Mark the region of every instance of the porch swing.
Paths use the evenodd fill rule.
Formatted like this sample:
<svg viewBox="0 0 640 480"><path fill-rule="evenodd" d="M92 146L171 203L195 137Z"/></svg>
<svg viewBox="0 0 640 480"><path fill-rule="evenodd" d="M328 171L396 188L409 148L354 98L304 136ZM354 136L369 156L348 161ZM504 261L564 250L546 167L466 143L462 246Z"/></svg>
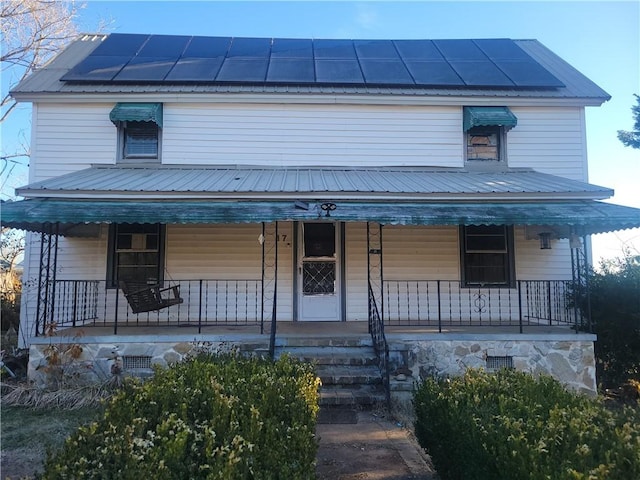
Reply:
<svg viewBox="0 0 640 480"><path fill-rule="evenodd" d="M119 285L131 309L134 314L156 311L178 304L183 303L183 300L180 296L179 285L175 285L164 288L159 284L148 285L148 284L120 281Z"/></svg>

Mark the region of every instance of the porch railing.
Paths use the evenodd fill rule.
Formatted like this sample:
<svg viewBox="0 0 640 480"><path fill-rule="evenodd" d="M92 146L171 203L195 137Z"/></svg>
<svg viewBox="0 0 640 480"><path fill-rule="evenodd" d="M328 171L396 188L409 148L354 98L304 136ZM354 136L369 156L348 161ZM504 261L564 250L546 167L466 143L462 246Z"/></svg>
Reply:
<svg viewBox="0 0 640 480"><path fill-rule="evenodd" d="M583 332L589 324L571 300L572 281L527 280L517 281L513 288L466 287L459 281L435 280L384 280L383 285L385 324L396 326L428 326L437 327L440 331L444 328L462 326L516 326L521 328L535 326L569 326Z"/></svg>
<svg viewBox="0 0 640 480"><path fill-rule="evenodd" d="M194 326L200 328L213 325L236 326L260 325L262 308L261 280L253 279L205 279L165 282L165 287L178 285L183 303L159 310L145 313L133 314L121 290L113 288L106 288L106 282L94 280L56 280L55 296L50 303L52 310L48 317L56 324L56 328L64 328L86 326L111 326L116 334L118 326ZM36 328L36 335L43 335L48 325L38 324Z"/></svg>
<svg viewBox="0 0 640 480"><path fill-rule="evenodd" d="M442 329L467 326L489 327L498 326L530 327L547 326L567 326L579 331L587 331L589 323L582 313L571 301L572 281L518 281L513 288L466 288L459 281L437 280L385 280L383 284L382 311L375 311L381 307L370 301L369 319L376 326L382 317L386 326L422 326ZM89 280L57 280L51 290L55 296L49 303L48 318L59 328L86 326L112 326L116 334L118 326L188 326L201 328L208 326L262 326L262 281L257 279L210 279L167 282L164 286L179 285L183 303L153 312L133 314L120 290L106 287L105 281ZM45 333L46 325L42 322L36 326L37 336Z"/></svg>
<svg viewBox="0 0 640 480"><path fill-rule="evenodd" d="M378 359L380 371L383 379L387 403L390 404L390 383L389 360L389 349L384 330L384 323L379 310L371 284L368 285L368 313L369 331L371 335L374 349Z"/></svg>

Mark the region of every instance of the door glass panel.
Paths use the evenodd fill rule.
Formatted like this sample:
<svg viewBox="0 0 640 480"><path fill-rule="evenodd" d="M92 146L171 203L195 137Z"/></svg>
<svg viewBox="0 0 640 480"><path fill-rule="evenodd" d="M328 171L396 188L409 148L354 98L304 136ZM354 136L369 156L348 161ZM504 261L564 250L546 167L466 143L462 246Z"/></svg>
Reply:
<svg viewBox="0 0 640 480"><path fill-rule="evenodd" d="M335 290L336 266L336 261L325 262L317 261L312 262L303 262L303 294L310 295L333 294Z"/></svg>
<svg viewBox="0 0 640 480"><path fill-rule="evenodd" d="M304 257L334 257L336 249L335 234L335 224L331 223L304 223Z"/></svg>

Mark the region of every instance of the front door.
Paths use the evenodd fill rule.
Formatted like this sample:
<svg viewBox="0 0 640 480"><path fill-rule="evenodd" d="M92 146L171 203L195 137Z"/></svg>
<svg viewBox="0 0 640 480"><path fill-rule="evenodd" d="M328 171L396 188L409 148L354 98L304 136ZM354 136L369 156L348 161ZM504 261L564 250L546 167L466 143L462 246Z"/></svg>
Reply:
<svg viewBox="0 0 640 480"><path fill-rule="evenodd" d="M338 256L339 248L339 229L334 222L300 222L298 263L299 287L299 319L305 321L335 321L340 320L340 289L339 260Z"/></svg>

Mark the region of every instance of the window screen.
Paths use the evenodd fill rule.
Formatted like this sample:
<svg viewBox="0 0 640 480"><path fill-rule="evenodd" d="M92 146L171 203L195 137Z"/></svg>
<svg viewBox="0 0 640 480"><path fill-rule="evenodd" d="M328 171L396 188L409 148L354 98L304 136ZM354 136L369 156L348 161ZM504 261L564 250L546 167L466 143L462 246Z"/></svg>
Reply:
<svg viewBox="0 0 640 480"><path fill-rule="evenodd" d="M119 281L124 281L132 283L151 284L157 284L163 281L163 266L162 262L164 242L164 226L159 224L120 224L111 226L110 234L108 283L111 288L116 287Z"/></svg>
<svg viewBox="0 0 640 480"><path fill-rule="evenodd" d="M486 226L463 226L461 242L462 250L461 254L462 260L462 273L464 286L511 286L513 279L513 259L512 244L513 232L511 227L500 225L490 225Z"/></svg>
<svg viewBox="0 0 640 480"><path fill-rule="evenodd" d="M159 130L157 125L153 122L124 122L123 143L124 143L123 158L158 158L158 144Z"/></svg>

